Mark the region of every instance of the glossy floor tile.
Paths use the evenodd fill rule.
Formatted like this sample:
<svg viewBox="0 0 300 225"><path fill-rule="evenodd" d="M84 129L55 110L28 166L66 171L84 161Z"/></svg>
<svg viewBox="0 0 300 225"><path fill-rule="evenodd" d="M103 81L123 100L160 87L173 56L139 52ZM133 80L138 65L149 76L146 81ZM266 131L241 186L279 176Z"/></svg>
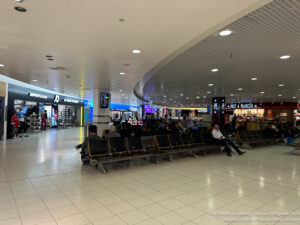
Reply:
<svg viewBox="0 0 300 225"><path fill-rule="evenodd" d="M0 225L85 225L89 224L98 225L129 225L133 224L156 225L163 224L167 225L184 224L226 225L251 224L300 224L300 156L291 153L292 149L283 145L270 146L247 150L247 154L241 156L235 155L231 157L221 154L214 154L206 156L178 158L172 162L161 161L157 164L146 163L141 161L110 167L105 175L89 166L82 166L79 153L73 147L82 141L83 130L79 128L48 130L44 132L31 135L27 138L22 138L0 142Z"/></svg>

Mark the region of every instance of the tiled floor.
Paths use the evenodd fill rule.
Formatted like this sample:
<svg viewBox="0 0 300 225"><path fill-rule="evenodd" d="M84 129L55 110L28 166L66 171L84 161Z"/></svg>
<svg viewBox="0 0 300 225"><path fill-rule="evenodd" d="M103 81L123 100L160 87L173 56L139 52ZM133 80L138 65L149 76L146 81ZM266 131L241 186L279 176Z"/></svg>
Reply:
<svg viewBox="0 0 300 225"><path fill-rule="evenodd" d="M0 225L31 225L35 224L44 225L83 225L87 224L102 225L124 225L129 224L158 225L194 224L215 225L231 224L235 225L246 224L300 224L300 222L255 222L255 219L272 218L272 216L261 216L257 215L247 216L243 214L232 216L223 213L266 213L275 212L280 213L300 211L300 156L290 154L291 148L283 146L274 146L248 150L246 155L229 157L222 155L210 155L205 157L176 159L172 162L164 161L158 164L131 165L130 168L122 168L111 170L105 175L91 167L82 167L79 154L73 147L80 142L82 135L82 130L78 128L61 130L49 130L45 132L32 135L28 138L0 142ZM252 222L229 222L225 219L252 219ZM285 214L275 218L288 218ZM300 216L289 217L299 219Z"/></svg>

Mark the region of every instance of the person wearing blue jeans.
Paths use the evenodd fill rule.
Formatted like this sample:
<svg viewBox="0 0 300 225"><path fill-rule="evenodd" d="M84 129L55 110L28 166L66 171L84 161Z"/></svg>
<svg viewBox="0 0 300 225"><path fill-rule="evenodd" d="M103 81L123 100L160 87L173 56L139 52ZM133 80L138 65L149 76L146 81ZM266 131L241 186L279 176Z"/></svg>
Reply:
<svg viewBox="0 0 300 225"><path fill-rule="evenodd" d="M231 146L232 146L240 156L246 152L242 152L231 139L225 138L223 134L220 132L219 125L217 124L215 124L213 128L212 133L213 138L217 140L218 143L223 144L224 144L226 151L228 156L232 156L231 151L230 145Z"/></svg>

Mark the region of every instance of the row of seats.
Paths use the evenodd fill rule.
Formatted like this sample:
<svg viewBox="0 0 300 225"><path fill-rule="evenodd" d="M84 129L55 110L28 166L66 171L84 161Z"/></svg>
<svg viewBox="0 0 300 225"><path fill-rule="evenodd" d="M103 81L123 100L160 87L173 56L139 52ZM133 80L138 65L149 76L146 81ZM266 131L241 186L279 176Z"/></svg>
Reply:
<svg viewBox="0 0 300 225"><path fill-rule="evenodd" d="M157 163L159 157L166 158L172 161L172 155L180 153L188 153L194 157L200 153L205 154L220 150L220 146L216 145L206 145L202 133L198 132L199 133L185 134L181 134L161 135L141 137L132 137L124 138L118 137L100 140L93 140L88 142L88 158L90 162L94 164L97 169L99 165L105 174L106 170L103 164L120 161L137 159L138 158L142 158Z"/></svg>
<svg viewBox="0 0 300 225"><path fill-rule="evenodd" d="M285 137L289 137L298 138L300 135L300 130L296 127L287 127L289 128L284 128L283 130L283 134Z"/></svg>
<svg viewBox="0 0 300 225"><path fill-rule="evenodd" d="M267 137L262 130L256 131L250 131L242 130L237 132L236 137L235 137L238 143L245 144L249 145L251 147L268 145L275 144L275 139L271 137Z"/></svg>

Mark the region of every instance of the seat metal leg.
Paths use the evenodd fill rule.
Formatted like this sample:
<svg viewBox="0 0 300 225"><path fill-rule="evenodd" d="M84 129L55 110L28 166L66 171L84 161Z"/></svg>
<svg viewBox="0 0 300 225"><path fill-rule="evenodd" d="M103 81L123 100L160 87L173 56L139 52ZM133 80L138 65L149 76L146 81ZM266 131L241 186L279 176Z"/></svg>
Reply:
<svg viewBox="0 0 300 225"><path fill-rule="evenodd" d="M198 154L197 156L196 151L192 150L191 151L192 155L194 158L198 158Z"/></svg>
<svg viewBox="0 0 300 225"><path fill-rule="evenodd" d="M156 156L151 156L149 159L149 161L154 163L157 164L158 164L158 160Z"/></svg>
<svg viewBox="0 0 300 225"><path fill-rule="evenodd" d="M98 164L97 168L98 167L100 167L104 175L105 173L106 175L106 169L105 169L103 164L102 163Z"/></svg>

